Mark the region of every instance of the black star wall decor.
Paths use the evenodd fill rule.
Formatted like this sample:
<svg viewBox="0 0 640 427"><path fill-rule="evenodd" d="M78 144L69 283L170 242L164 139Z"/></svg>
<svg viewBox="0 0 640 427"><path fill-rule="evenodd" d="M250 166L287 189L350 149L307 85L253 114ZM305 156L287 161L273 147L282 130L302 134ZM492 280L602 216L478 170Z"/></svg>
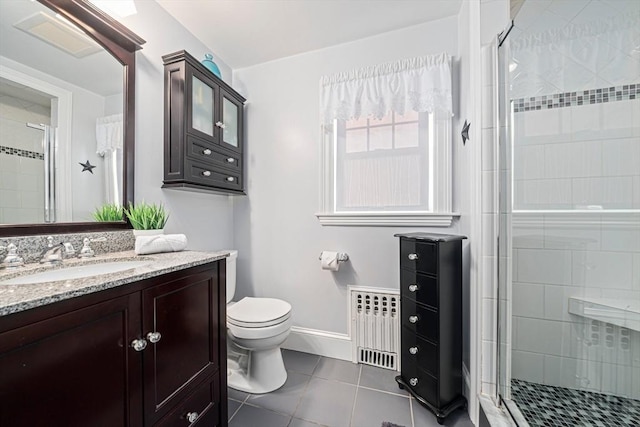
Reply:
<svg viewBox="0 0 640 427"><path fill-rule="evenodd" d="M89 171L92 175L93 173L93 169L97 167L95 166L90 164L89 160L87 160L86 163L78 163L82 166L83 166L82 172L87 171Z"/></svg>
<svg viewBox="0 0 640 427"><path fill-rule="evenodd" d="M463 142L463 145L465 145L467 140L469 139L469 133L470 123L467 122L467 120L465 120L461 134Z"/></svg>

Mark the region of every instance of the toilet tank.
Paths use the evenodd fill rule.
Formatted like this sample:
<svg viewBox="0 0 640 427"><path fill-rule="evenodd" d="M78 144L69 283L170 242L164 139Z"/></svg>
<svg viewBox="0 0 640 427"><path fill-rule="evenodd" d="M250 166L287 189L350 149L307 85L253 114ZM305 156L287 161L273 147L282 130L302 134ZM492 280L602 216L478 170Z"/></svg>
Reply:
<svg viewBox="0 0 640 427"><path fill-rule="evenodd" d="M238 250L229 250L230 255L226 259L226 302L229 303L233 298L235 293L236 287L236 263L238 254Z"/></svg>

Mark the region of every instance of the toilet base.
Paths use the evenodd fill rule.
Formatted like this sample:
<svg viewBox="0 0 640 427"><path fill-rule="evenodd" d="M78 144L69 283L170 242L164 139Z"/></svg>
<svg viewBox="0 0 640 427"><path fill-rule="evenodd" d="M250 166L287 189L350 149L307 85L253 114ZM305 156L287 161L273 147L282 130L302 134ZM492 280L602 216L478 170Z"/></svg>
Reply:
<svg viewBox="0 0 640 427"><path fill-rule="evenodd" d="M233 389L253 394L264 394L275 390L281 387L286 382L287 376L280 348L279 347L270 349L250 351L246 367L234 361L228 361L228 376L227 380L228 386Z"/></svg>

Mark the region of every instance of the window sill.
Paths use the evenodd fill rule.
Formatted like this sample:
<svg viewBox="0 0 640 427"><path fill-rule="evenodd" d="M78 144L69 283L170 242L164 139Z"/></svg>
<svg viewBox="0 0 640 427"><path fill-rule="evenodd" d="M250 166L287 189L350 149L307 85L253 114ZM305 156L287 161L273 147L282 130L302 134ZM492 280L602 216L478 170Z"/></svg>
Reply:
<svg viewBox="0 0 640 427"><path fill-rule="evenodd" d="M321 225L326 226L392 226L401 227L405 226L444 227L450 227L454 219L459 217L460 213L422 213L418 214L378 213L367 214L361 213L317 213L316 215Z"/></svg>

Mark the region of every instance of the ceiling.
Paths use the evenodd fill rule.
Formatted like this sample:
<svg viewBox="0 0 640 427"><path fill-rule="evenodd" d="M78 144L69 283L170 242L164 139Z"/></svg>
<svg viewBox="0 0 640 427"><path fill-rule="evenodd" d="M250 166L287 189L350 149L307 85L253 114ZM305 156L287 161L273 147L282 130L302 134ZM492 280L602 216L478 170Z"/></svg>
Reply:
<svg viewBox="0 0 640 427"><path fill-rule="evenodd" d="M457 14L463 0L209 0L158 0L156 1L233 69L238 69L281 58L356 40Z"/></svg>

